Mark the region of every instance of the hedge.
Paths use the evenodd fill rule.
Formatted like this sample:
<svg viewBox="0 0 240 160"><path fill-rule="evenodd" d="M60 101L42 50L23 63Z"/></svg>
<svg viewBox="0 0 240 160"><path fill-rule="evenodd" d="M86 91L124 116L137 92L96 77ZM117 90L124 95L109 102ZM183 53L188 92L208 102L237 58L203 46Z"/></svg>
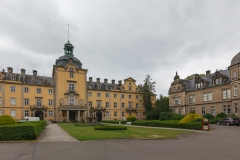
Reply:
<svg viewBox="0 0 240 160"><path fill-rule="evenodd" d="M146 126L157 127L162 127L175 128L192 129L197 130L201 130L202 128L202 123L200 122L182 123L179 123L179 121L172 121L174 120L168 121L163 121L153 120L149 121L141 120L137 120L139 121L132 122L132 125Z"/></svg>
<svg viewBox="0 0 240 160"><path fill-rule="evenodd" d="M108 123L119 124L119 120L102 120L101 123ZM125 120L121 121L121 124L126 124L127 122L128 121Z"/></svg>
<svg viewBox="0 0 240 160"><path fill-rule="evenodd" d="M125 130L128 128L124 126L97 126L93 128L96 130Z"/></svg>
<svg viewBox="0 0 240 160"><path fill-rule="evenodd" d="M0 126L0 140L2 141L19 140L32 140L37 138L45 127L47 123L45 122L47 121L36 121L34 122L30 122L22 123L14 125L8 125Z"/></svg>
<svg viewBox="0 0 240 160"><path fill-rule="evenodd" d="M1 115L0 118L0 125L9 125L16 124L16 122L11 116L7 115Z"/></svg>

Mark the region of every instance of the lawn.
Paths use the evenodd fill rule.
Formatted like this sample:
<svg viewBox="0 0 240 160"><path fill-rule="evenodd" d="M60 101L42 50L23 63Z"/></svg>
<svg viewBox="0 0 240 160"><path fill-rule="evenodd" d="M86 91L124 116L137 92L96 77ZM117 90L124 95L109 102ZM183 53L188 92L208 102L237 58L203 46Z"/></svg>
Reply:
<svg viewBox="0 0 240 160"><path fill-rule="evenodd" d="M61 124L57 124L64 129L66 131L72 136L80 141L94 140L109 139L150 139L148 140L154 139L158 139L156 140L163 139L171 139L176 138L181 134L193 133L194 132L179 130L171 130L161 129L155 128L157 129L149 128L140 128L128 126L126 130L114 130L109 131L101 130L94 130L94 126L75 126L74 124L70 123L59 123Z"/></svg>

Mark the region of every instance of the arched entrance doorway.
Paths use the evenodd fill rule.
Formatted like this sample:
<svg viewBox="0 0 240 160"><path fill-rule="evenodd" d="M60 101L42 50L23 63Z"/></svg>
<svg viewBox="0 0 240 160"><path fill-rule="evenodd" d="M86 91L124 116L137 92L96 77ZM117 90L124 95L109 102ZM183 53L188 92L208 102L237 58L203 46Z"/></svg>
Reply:
<svg viewBox="0 0 240 160"><path fill-rule="evenodd" d="M69 111L69 121L70 121L73 122L71 121L76 121L76 112L74 111Z"/></svg>
<svg viewBox="0 0 240 160"><path fill-rule="evenodd" d="M96 114L97 122L100 122L102 119L102 112L98 111Z"/></svg>
<svg viewBox="0 0 240 160"><path fill-rule="evenodd" d="M44 115L43 111L35 111L35 117L39 117L41 119L39 120L44 120Z"/></svg>

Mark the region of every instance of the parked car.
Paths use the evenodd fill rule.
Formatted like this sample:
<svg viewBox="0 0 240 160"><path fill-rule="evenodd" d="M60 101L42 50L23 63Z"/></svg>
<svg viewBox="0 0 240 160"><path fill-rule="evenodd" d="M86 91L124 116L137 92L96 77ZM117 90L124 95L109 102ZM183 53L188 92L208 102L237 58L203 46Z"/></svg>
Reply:
<svg viewBox="0 0 240 160"><path fill-rule="evenodd" d="M238 118L234 118L226 117L222 119L223 120L218 121L218 125L224 124L228 126L230 125L234 125L239 126L240 124L240 119Z"/></svg>
<svg viewBox="0 0 240 160"><path fill-rule="evenodd" d="M24 117L23 119L18 122L22 122L33 121L40 121L40 118L38 117Z"/></svg>

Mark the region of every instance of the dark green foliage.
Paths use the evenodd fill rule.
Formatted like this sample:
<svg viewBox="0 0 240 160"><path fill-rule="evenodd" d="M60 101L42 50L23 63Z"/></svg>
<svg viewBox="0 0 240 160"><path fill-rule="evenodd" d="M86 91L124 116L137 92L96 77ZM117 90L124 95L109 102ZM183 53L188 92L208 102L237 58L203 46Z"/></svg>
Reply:
<svg viewBox="0 0 240 160"><path fill-rule="evenodd" d="M124 126L97 126L93 128L96 130L125 130L128 128Z"/></svg>
<svg viewBox="0 0 240 160"><path fill-rule="evenodd" d="M202 118L198 118L193 121L194 122L202 122L203 119Z"/></svg>
<svg viewBox="0 0 240 160"><path fill-rule="evenodd" d="M127 121L135 121L136 119L136 117L132 115L130 115L127 117Z"/></svg>
<svg viewBox="0 0 240 160"><path fill-rule="evenodd" d="M8 125L0 126L0 140L2 141L19 140L29 140L36 139L40 134L45 127L47 123L45 122L47 121L35 121L33 122L28 122L12 125Z"/></svg>
<svg viewBox="0 0 240 160"><path fill-rule="evenodd" d="M159 119L160 113L160 108L154 108L146 114L147 121L148 120L155 120Z"/></svg>
<svg viewBox="0 0 240 160"><path fill-rule="evenodd" d="M79 127L86 126L102 126L104 124L98 123L74 123L75 126L81 126Z"/></svg>
<svg viewBox="0 0 240 160"><path fill-rule="evenodd" d="M9 125L16 124L16 122L11 116L5 115L1 115L0 118L0 125Z"/></svg>
<svg viewBox="0 0 240 160"><path fill-rule="evenodd" d="M177 128L189 129L200 130L202 129L202 123L200 122L182 123L179 123L179 121L172 121L174 120L168 121L163 121L153 120L149 121L140 120L133 122L132 121L132 125L146 126L159 127Z"/></svg>
<svg viewBox="0 0 240 160"><path fill-rule="evenodd" d="M217 124L218 122L219 121L223 118L215 118L213 119L212 119L208 122L211 124Z"/></svg>
<svg viewBox="0 0 240 160"><path fill-rule="evenodd" d="M173 120L180 120L184 118L184 115L178 114L177 113L173 114L174 115L170 118Z"/></svg>
<svg viewBox="0 0 240 160"><path fill-rule="evenodd" d="M106 123L119 124L119 121L117 120L102 120L101 123ZM122 125L123 124L126 124L127 122L125 119L124 121L120 121Z"/></svg>
<svg viewBox="0 0 240 160"><path fill-rule="evenodd" d="M171 119L173 115L173 113L171 112L160 112L160 116L159 120L171 120Z"/></svg>
<svg viewBox="0 0 240 160"><path fill-rule="evenodd" d="M209 120L214 119L214 116L208 113L207 112L204 116L203 114L203 117Z"/></svg>
<svg viewBox="0 0 240 160"><path fill-rule="evenodd" d="M222 112L218 114L217 113L216 118L223 118L228 116L224 113Z"/></svg>

